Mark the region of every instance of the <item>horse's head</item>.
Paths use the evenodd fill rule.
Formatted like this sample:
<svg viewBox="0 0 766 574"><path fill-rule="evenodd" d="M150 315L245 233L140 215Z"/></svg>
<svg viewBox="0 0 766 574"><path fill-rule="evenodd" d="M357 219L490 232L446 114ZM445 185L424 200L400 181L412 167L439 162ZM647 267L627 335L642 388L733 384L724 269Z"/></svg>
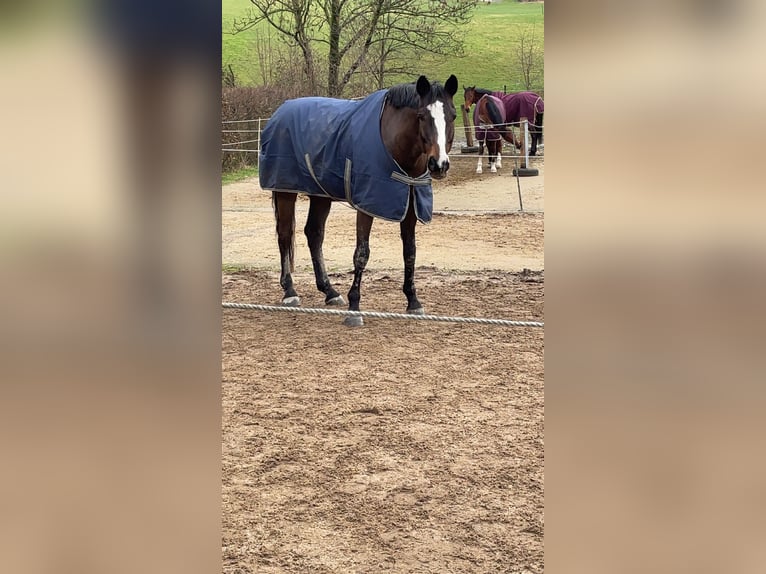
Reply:
<svg viewBox="0 0 766 574"><path fill-rule="evenodd" d="M425 76L420 76L415 83L396 85L389 89L381 118L381 135L384 143L389 152L402 169L412 177L418 177L428 171L433 178L442 179L449 168L448 154L451 149L454 136L454 124L456 113L453 97L459 85L455 76L451 75L443 86L438 82L430 83Z"/></svg>
<svg viewBox="0 0 766 574"><path fill-rule="evenodd" d="M464 108L466 112L470 112L470 107L477 101L476 94L476 86L471 86L469 87L464 87Z"/></svg>
<svg viewBox="0 0 766 574"><path fill-rule="evenodd" d="M457 78L452 74L442 87L438 82L430 83L425 76L420 76L415 87L420 100L420 105L418 109L418 123L419 135L424 147L424 153L427 159L427 168L431 176L436 179L440 179L444 177L449 168L449 159L448 154L451 149L454 137L454 124L456 117L456 111L453 99L458 87Z"/></svg>

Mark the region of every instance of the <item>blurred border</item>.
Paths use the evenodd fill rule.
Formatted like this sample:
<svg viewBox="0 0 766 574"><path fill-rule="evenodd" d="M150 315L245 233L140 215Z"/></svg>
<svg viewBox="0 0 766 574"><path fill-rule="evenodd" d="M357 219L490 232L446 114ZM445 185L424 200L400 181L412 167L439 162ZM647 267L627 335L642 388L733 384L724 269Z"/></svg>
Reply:
<svg viewBox="0 0 766 574"><path fill-rule="evenodd" d="M3 7L0 167L1 378L4 383L0 413L5 471L0 479L0 564L5 572L208 572L220 569L220 140L219 130L220 12L218 4L141 1L50 4L37 2ZM547 568L567 572L762 572L764 564L762 503L766 475L758 448L763 427L763 188L759 153L764 147L764 5L753 1L694 0L663 2L590 2L551 4L546 17L547 295Z"/></svg>
<svg viewBox="0 0 766 574"><path fill-rule="evenodd" d="M83 3L4 5L0 14L0 124L4 127L0 139L0 283L4 296L0 304L0 378L3 382L0 421L5 471L0 478L0 569L7 572L216 572L220 566L220 5L197 1L105 0Z"/></svg>
<svg viewBox="0 0 766 574"><path fill-rule="evenodd" d="M760 572L764 563L761 505L766 474L762 457L755 455L763 427L763 354L759 349L764 327L764 200L760 153L765 148L763 4L752 1L691 0L666 2L587 2L551 4L546 15L546 460L547 568L564 572Z"/></svg>

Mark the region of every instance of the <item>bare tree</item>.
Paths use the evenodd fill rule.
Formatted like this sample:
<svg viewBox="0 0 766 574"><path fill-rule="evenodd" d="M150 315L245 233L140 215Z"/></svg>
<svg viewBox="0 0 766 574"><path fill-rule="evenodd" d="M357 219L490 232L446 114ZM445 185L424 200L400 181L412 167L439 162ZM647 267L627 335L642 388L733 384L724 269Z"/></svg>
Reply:
<svg viewBox="0 0 766 574"><path fill-rule="evenodd" d="M377 81L381 84L387 74L410 69L424 52L446 55L462 55L463 43L459 27L469 22L477 0L250 0L253 7L248 17L235 23L235 30L240 31L248 29L261 22L266 22L291 45L299 50L303 61L303 72L312 91L334 97L340 96L356 73L376 69ZM323 59L317 55L327 53L326 68ZM325 74L326 82L319 80Z"/></svg>
<svg viewBox="0 0 766 574"><path fill-rule="evenodd" d="M236 80L236 76L232 68L231 64L227 64L226 66L222 66L222 85L225 87L235 87L237 83Z"/></svg>
<svg viewBox="0 0 766 574"><path fill-rule="evenodd" d="M538 38L535 25L522 28L517 40L516 49L516 55L525 90L530 90L538 84L542 74L543 51Z"/></svg>

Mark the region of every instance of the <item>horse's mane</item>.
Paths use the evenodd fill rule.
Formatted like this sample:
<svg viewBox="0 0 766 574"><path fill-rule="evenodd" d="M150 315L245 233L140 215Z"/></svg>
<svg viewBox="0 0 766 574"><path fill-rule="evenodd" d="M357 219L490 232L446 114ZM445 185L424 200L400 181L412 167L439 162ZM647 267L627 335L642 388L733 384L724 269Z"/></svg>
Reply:
<svg viewBox="0 0 766 574"><path fill-rule="evenodd" d="M476 94L481 95L479 96L487 95L491 95L493 91L481 88L480 88L476 87L478 88L474 88Z"/></svg>
<svg viewBox="0 0 766 574"><path fill-rule="evenodd" d="M394 108L398 109L407 107L415 109L419 108L421 104L420 97L417 92L415 86L415 82L399 84L391 87L388 91L387 99ZM431 92L429 97L427 98L426 105L446 96L444 88L440 82L436 81L431 84Z"/></svg>

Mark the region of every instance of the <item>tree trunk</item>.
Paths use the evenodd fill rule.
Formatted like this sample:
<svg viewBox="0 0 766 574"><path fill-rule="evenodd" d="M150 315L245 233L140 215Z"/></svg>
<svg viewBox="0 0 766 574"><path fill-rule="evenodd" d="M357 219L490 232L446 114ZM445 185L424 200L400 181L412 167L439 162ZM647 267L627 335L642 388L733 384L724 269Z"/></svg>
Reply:
<svg viewBox="0 0 766 574"><path fill-rule="evenodd" d="M339 73L341 61L340 48L340 10L341 8L339 0L331 0L329 3L329 13L327 14L329 25L329 41L328 64L328 97L340 97L343 88L339 84Z"/></svg>

